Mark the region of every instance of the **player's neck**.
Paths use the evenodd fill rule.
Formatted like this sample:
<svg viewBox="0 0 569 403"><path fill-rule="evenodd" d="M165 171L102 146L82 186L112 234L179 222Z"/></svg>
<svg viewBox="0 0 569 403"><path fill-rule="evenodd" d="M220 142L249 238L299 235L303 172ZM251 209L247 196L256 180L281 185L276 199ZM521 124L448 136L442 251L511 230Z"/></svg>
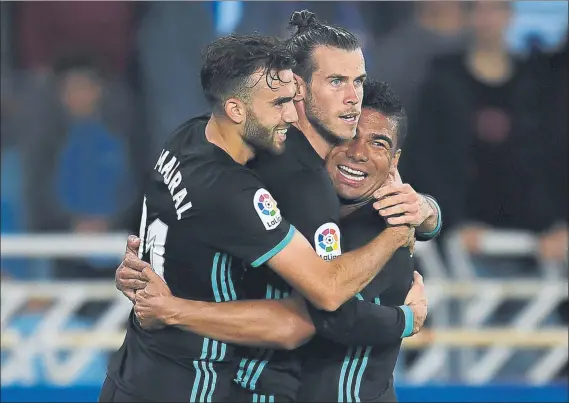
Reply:
<svg viewBox="0 0 569 403"><path fill-rule="evenodd" d="M298 121L295 123L293 125L302 132L309 142L313 148L322 159L325 159L331 150L335 146L318 132L318 131L309 121L304 111L304 105L296 105L298 114Z"/></svg>
<svg viewBox="0 0 569 403"><path fill-rule="evenodd" d="M234 160L239 164L244 165L255 156L253 151L243 140L243 138L235 128L235 125L229 122L224 122L223 119L218 119L213 114L206 126L205 132L206 134L206 139L211 143L216 145L224 151Z"/></svg>
<svg viewBox="0 0 569 403"><path fill-rule="evenodd" d="M358 201L353 201L345 199L344 199L340 197L341 206L340 209L340 215L341 217L345 217L364 206L370 202L370 198L366 198L366 199Z"/></svg>

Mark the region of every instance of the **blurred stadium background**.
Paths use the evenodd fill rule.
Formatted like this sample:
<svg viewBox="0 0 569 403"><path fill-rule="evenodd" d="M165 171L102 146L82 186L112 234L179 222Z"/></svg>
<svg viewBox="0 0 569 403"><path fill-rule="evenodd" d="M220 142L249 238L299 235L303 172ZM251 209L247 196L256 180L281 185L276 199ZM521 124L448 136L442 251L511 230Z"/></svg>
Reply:
<svg viewBox="0 0 569 403"><path fill-rule="evenodd" d="M295 9L309 8L321 18L354 31L362 38L370 76L388 81L402 97L412 119L401 168L403 178L420 191L434 195L442 204L446 230L436 242L421 244L417 251L418 264L425 278L430 304L428 324L421 334L407 340L396 370L399 399L405 401L567 401L567 43L568 3L561 1L518 1L505 8L496 2L239 2L1 2L1 10L1 385L2 401L95 401L104 376L108 354L120 345L130 303L114 288L113 275L124 249L126 233L137 233L140 184L166 134L187 117L206 110L199 83L200 48L220 34L255 31L284 36L287 16ZM489 58L476 73L463 68L468 57ZM515 69L502 73L496 62L519 59Z"/></svg>

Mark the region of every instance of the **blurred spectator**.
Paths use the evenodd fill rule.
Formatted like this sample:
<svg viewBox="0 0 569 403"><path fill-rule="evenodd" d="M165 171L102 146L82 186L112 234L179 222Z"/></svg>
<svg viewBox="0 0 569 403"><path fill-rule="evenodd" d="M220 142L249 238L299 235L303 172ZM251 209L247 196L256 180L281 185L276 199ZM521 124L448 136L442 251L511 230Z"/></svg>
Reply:
<svg viewBox="0 0 569 403"><path fill-rule="evenodd" d="M550 256L565 254L567 249L558 240L559 216L555 214L555 201L545 186L546 176L543 167L550 152L547 148L552 135L550 127L544 125L540 115L541 99L539 76L530 62L520 60L508 52L505 37L511 15L512 3L497 1L468 2L468 16L471 34L465 51L435 57L419 94L416 121L411 123L406 154L403 158L405 179L417 186L417 190L433 194L441 204L446 230L456 230L466 250L470 253L475 274L481 277L508 277L519 278L543 275L533 259L487 256L480 254L481 238L487 230L522 230L534 232L543 241L552 236ZM500 368L497 377L510 379L519 376L535 363L539 355L533 351L518 352ZM518 301L508 300L501 304L484 325L507 325L523 307ZM557 322L558 318L554 314L544 319L543 323ZM453 354L449 365L454 368L456 362ZM462 320L464 315L456 315L455 319Z"/></svg>
<svg viewBox="0 0 569 403"><path fill-rule="evenodd" d="M18 91L15 81L15 74L12 68L12 55L11 30L12 26L11 13L13 5L3 1L0 5L0 137L1 166L0 229L0 234L20 233L26 230L25 218L26 214L24 203L22 183L23 179L22 164L18 138L19 134L14 125L18 107L17 97ZM25 259L6 258L3 254L0 261L0 266L4 274L9 274L17 278L30 273L30 262Z"/></svg>
<svg viewBox="0 0 569 403"><path fill-rule="evenodd" d="M137 3L126 1L87 1L67 2L31 1L17 4L14 26L16 27L16 41L21 68L41 72L49 72L52 66L61 54L79 51L85 51L95 55L109 72L120 74L124 73L131 53L134 28L134 9Z"/></svg>
<svg viewBox="0 0 569 403"><path fill-rule="evenodd" d="M555 212L558 222L563 223L555 230L541 238L540 247L541 256L547 260L558 260L567 259L569 241L567 228L568 180L566 167L568 163L568 146L569 128L567 116L569 96L568 45L569 39L567 35L561 50L545 56L538 67L545 85L542 86L543 92L542 109L545 134L542 138L545 143L543 160L544 182L554 200ZM569 320L568 310L569 304L566 299L558 309L559 315L566 325ZM566 364L560 375L562 379L567 379L567 373L568 369Z"/></svg>
<svg viewBox="0 0 569 403"><path fill-rule="evenodd" d="M409 19L379 39L376 46L370 45L366 53L366 65L368 72L372 75L390 83L394 89L399 95L410 117L414 117L417 92L424 79L431 61L437 55L463 49L465 38L463 30L465 15L464 4L460 1L419 1L411 3L414 9Z"/></svg>
<svg viewBox="0 0 569 403"><path fill-rule="evenodd" d="M130 167L125 138L130 132L133 118L127 90L119 84L106 78L93 58L78 53L60 58L54 69L54 79L39 88L33 86L27 101L27 115L34 117L23 123L22 131L27 134L24 145L24 156L27 182L25 186L31 229L37 231L103 232L122 227L122 212L137 194L129 186ZM74 264L67 268L64 263L55 265L60 275L75 275ZM80 275L96 275L88 266Z"/></svg>
<svg viewBox="0 0 569 403"><path fill-rule="evenodd" d="M411 14L414 12L415 2L407 1L359 1L357 3L361 14L366 24L366 29L371 37L376 41L392 31L411 18Z"/></svg>
<svg viewBox="0 0 569 403"><path fill-rule="evenodd" d="M543 180L548 192L553 198L554 215L558 224L558 228L542 238L541 247L541 254L545 259L560 260L567 257L568 243L568 233L567 228L568 180L566 167L568 163L568 146L569 128L567 120L569 81L567 42L567 37L562 47L558 52L547 55L539 67L542 81L543 99L541 103L543 111L543 128L544 134L543 138L544 144L542 148L544 152L542 156L544 173Z"/></svg>
<svg viewBox="0 0 569 403"><path fill-rule="evenodd" d="M182 2L148 2L137 36L142 89L147 119L151 136L151 159L154 160L166 137L179 125L192 116L206 111L207 105L203 96L200 81L201 51L203 47L214 39L215 33L213 2Z"/></svg>
<svg viewBox="0 0 569 403"><path fill-rule="evenodd" d="M134 42L138 13L144 3L124 1L102 2L97 1L59 2L33 1L29 2L15 3L11 6L12 24L13 28L12 41L15 68L26 74L26 79L32 84L48 87L53 64L62 56L74 53L87 53L95 57L108 78L114 80L122 80L121 86L136 84L136 67L133 63L134 59ZM138 128L137 142L129 140L130 158L138 167L145 163L147 141L140 137L147 137L147 132ZM138 98L130 98L130 106L139 109ZM140 185L140 178L136 177L136 185Z"/></svg>
<svg viewBox="0 0 569 403"><path fill-rule="evenodd" d="M510 2L483 1L471 3L470 21L473 31L467 51L436 58L420 95L417 120L409 139L406 161L409 180L420 188L433 193L441 203L445 216L446 229L460 227L464 243L471 252L477 252L478 238L485 228L514 229L541 231L551 228L555 221L551 200L542 185L544 180L540 166L542 162L539 157L544 147L538 114L539 102L537 78L527 64L513 57L506 49L504 35L510 16Z"/></svg>

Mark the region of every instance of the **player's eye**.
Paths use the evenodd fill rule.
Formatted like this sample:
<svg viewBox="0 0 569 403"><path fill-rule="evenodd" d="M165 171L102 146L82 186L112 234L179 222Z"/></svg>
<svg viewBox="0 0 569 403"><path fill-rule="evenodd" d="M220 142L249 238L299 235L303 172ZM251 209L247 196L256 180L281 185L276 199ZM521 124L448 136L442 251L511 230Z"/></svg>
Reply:
<svg viewBox="0 0 569 403"><path fill-rule="evenodd" d="M357 78L354 82L354 83L356 86L360 86L363 85L364 81L364 79L360 78L358 80Z"/></svg>
<svg viewBox="0 0 569 403"><path fill-rule="evenodd" d="M339 79L332 79L330 83L334 86L340 86L342 83L343 82Z"/></svg>
<svg viewBox="0 0 569 403"><path fill-rule="evenodd" d="M293 98L291 97L286 97L288 98L283 98L274 102L274 106L278 108L282 108L282 106L288 103L293 101Z"/></svg>
<svg viewBox="0 0 569 403"><path fill-rule="evenodd" d="M386 142L382 141L372 141L372 145L375 147L388 148Z"/></svg>

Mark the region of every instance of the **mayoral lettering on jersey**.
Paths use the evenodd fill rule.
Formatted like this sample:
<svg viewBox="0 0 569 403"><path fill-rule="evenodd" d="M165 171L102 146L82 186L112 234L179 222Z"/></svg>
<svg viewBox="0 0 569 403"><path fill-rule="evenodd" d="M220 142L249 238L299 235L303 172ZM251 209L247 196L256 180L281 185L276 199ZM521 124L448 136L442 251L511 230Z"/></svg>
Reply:
<svg viewBox="0 0 569 403"><path fill-rule="evenodd" d="M316 231L314 235L314 243L317 254L323 259L328 261L332 260L341 255L341 234L338 225L333 222L329 222L320 226Z"/></svg>
<svg viewBox="0 0 569 403"><path fill-rule="evenodd" d="M254 195L253 202L255 209L266 230L271 230L277 227L282 220L281 214L276 202L269 192L263 188L259 188Z"/></svg>
<svg viewBox="0 0 569 403"><path fill-rule="evenodd" d="M183 213L192 207L191 201L186 201L187 191L185 187L178 189L178 188L182 181L182 175L179 169L180 162L173 154L169 160L170 151L163 149L154 169L162 175L164 182L167 186L172 198L175 207L178 221L180 220Z"/></svg>

